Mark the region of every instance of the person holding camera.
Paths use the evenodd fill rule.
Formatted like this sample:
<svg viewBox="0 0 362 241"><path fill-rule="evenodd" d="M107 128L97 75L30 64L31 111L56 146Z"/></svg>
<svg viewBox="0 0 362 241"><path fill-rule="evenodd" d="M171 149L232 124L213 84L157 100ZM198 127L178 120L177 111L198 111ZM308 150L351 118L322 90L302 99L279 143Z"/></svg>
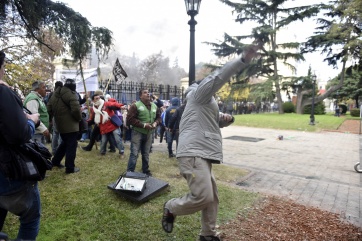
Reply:
<svg viewBox="0 0 362 241"><path fill-rule="evenodd" d="M11 176L12 170L12 157L9 145L19 145L24 144L30 140L35 133L36 125L39 125L39 114L26 114L23 110L23 105L21 100L17 94L2 80L5 74L5 53L0 50L0 107L1 111L0 120L0 232L3 228L4 222L8 212L12 213L19 216L20 226L16 240L36 240L40 228L41 206L38 185L36 181L29 181L17 180Z"/></svg>

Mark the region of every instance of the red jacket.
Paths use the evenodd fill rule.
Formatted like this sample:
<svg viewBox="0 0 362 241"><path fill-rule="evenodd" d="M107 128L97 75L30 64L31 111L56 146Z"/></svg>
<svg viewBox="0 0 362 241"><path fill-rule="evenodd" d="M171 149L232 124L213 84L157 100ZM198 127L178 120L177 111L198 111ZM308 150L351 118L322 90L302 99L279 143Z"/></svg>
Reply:
<svg viewBox="0 0 362 241"><path fill-rule="evenodd" d="M114 114L115 116L114 110L121 109L121 107L124 105L119 103L115 100L116 99L110 98L106 103L105 101L103 107L102 111L106 111L107 112L109 116L109 120L108 120L104 123L102 123L102 118L101 121L99 124L100 132L102 135L113 131L120 127L118 127L113 124L110 120L110 119ZM90 118L88 119L88 123L89 122L94 120L94 112L92 107L91 109Z"/></svg>

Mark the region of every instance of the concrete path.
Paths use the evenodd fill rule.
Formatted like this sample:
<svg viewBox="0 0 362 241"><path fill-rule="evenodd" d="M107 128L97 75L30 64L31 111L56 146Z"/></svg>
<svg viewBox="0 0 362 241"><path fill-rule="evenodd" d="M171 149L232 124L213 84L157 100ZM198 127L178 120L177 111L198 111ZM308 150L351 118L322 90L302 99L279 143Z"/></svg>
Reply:
<svg viewBox="0 0 362 241"><path fill-rule="evenodd" d="M243 188L250 191L287 197L299 203L315 207L342 215L348 221L362 228L362 216L361 211L362 203L361 174L354 171L353 165L360 161L360 152L362 148L359 135L355 134L330 132L314 133L299 131L288 131L231 126L222 129L224 154L224 164L240 167L251 171L249 175L240 183ZM166 145L156 140L155 149L166 151ZM283 136L283 140L279 140L277 136Z"/></svg>

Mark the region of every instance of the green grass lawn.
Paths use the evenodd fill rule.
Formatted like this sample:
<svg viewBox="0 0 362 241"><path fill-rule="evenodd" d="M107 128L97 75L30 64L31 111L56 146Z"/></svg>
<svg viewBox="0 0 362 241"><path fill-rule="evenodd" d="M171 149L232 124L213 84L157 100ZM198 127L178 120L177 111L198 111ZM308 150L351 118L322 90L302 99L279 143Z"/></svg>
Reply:
<svg viewBox="0 0 362 241"><path fill-rule="evenodd" d="M173 234L166 234L161 227L162 209L164 202L172 198L181 196L188 192L186 181L180 176L176 158L170 159L167 153L152 153L150 157L150 167L154 176L169 183L169 188L158 196L143 204L137 204L127 200L107 188L107 185L117 180L118 176L126 170L127 158L121 160L117 154L108 152L106 156L99 156L99 151L85 152L78 148L76 163L81 169L80 173L66 175L63 170L55 168L47 173L46 180L39 182L42 204L42 213L40 233L37 240L44 241L71 241L80 240L85 241L98 240L102 241L139 240L195 240L200 230L200 212L193 215L177 217ZM257 194L245 192L230 184L236 182L248 173L244 170L222 165L214 165L214 172L217 179L220 196L220 205L218 223L224 223L241 213L246 214L245 210L258 198ZM16 237L19 222L16 216L9 214L3 231L8 233L12 239ZM136 170L140 171L141 162L139 157ZM129 147L126 145L126 156L129 156Z"/></svg>
<svg viewBox="0 0 362 241"><path fill-rule="evenodd" d="M340 117L336 117L332 114L319 115L315 115L315 125L309 125L310 119L310 115L301 115L293 113L283 114L281 115L277 113L268 113L264 114L250 114L236 115L234 124L236 125L252 127L276 129L293 130L306 131L313 132L325 130L337 130L340 125L342 124L345 119L360 119L355 117L348 115Z"/></svg>
<svg viewBox="0 0 362 241"><path fill-rule="evenodd" d="M172 198L181 196L188 192L186 181L180 176L176 159L169 159L165 148L165 153L155 152L150 155L150 166L153 176L169 183L169 188L158 196L143 204L137 204L127 200L107 188L107 185L116 181L119 175L125 171L129 153L129 146L126 146L126 158L122 160L114 153L109 153L105 156L100 156L98 151L84 152L78 148L76 163L82 170L76 174L65 175L64 170L55 169L48 172L45 180L38 183L41 192L42 210L41 226L38 241L90 241L97 240L101 241L140 240L178 240L182 241L195 240L200 230L200 213L177 217L173 234L167 234L162 230L161 223L162 209L164 202ZM247 171L233 167L222 165L212 165L218 184L220 203L218 219L219 224L227 222L239 214L247 216L247 211L260 196L256 194L243 191L234 184L247 174ZM336 129L349 116L338 118L330 114L315 116L316 126L309 126L309 115L286 114L282 115L274 114L252 114L235 116L235 125L265 128L307 131L319 131L325 129ZM9 234L11 238L16 238L19 222L16 216L9 214L3 230ZM141 162L139 157L136 171L140 171Z"/></svg>

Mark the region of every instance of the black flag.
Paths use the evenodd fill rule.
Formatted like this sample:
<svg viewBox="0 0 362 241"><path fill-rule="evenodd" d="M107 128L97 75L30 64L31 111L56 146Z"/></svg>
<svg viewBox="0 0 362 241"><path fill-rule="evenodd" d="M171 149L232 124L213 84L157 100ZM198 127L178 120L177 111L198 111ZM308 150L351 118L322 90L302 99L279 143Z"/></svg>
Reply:
<svg viewBox="0 0 362 241"><path fill-rule="evenodd" d="M113 74L117 85L118 84L119 84L128 76L124 69L122 67L118 59L117 57L117 59L115 65L113 69Z"/></svg>

